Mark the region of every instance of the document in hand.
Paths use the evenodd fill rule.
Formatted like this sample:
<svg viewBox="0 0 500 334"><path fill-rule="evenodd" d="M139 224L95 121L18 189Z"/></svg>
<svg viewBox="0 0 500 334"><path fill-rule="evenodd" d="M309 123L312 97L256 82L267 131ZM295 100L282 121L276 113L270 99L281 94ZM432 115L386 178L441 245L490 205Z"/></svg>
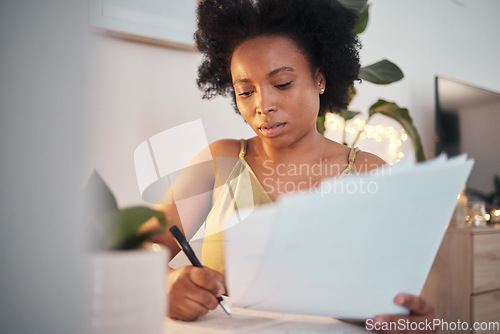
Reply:
<svg viewBox="0 0 500 334"><path fill-rule="evenodd" d="M463 156L450 159L442 156L428 162L404 167L384 167L372 175L356 176L344 176L325 181L317 191L283 196L275 205L262 206L232 217L226 232L226 277L232 304L239 307L285 312L324 315L347 319L365 319L380 314L408 313L406 309L394 304L393 299L400 292L419 295L424 284L454 209L457 199L473 166L473 161Z"/></svg>

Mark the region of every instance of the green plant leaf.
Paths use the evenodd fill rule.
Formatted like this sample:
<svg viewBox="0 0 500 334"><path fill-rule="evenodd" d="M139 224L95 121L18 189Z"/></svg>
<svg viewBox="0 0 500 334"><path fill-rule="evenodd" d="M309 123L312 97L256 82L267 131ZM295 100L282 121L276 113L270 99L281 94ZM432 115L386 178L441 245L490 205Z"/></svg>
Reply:
<svg viewBox="0 0 500 334"><path fill-rule="evenodd" d="M396 104L392 102L388 102L380 99L370 107L369 114L370 117L375 114L381 114L397 121L405 130L407 134L410 138L412 142L415 149L415 157L418 162L424 161L426 160L422 145L420 136L416 128L413 123L411 116L409 114L408 109L401 108Z"/></svg>
<svg viewBox="0 0 500 334"><path fill-rule="evenodd" d="M114 211L118 209L117 201L109 188L95 169L91 175L87 184L84 190L83 194L85 202L85 215L90 219Z"/></svg>
<svg viewBox="0 0 500 334"><path fill-rule="evenodd" d="M162 233L165 229L156 229L149 231L131 236L129 238L125 239L121 245L117 246L118 249L123 250L137 249L138 248L145 242L149 240L156 234Z"/></svg>
<svg viewBox="0 0 500 334"><path fill-rule="evenodd" d="M367 5L359 14L357 23L354 29L354 33L356 34L360 34L364 32L368 24L369 18L369 5Z"/></svg>
<svg viewBox="0 0 500 334"><path fill-rule="evenodd" d="M325 128L325 116L319 116L318 115L316 124L317 130L320 134L324 135L326 129Z"/></svg>
<svg viewBox="0 0 500 334"><path fill-rule="evenodd" d="M82 218L88 225L88 232L90 236L90 247L93 249L98 249L102 248L104 236L110 228L110 221L103 218L118 210L117 202L114 196L99 174L94 169L83 191L83 203Z"/></svg>
<svg viewBox="0 0 500 334"><path fill-rule="evenodd" d="M343 118L346 122L353 118L359 114L361 113L357 111L346 110L348 109L343 109L339 115Z"/></svg>
<svg viewBox="0 0 500 334"><path fill-rule="evenodd" d="M357 13L359 13L364 10L367 5L367 0L339 0L340 3L345 7L356 12Z"/></svg>
<svg viewBox="0 0 500 334"><path fill-rule="evenodd" d="M108 215L104 219L110 222L109 227L105 233L105 237L103 243L103 247L106 249L122 249L123 245L130 243L130 240L138 236L138 230L143 223L155 216L158 220L161 228L165 228L167 224L163 212L160 212L147 207L137 206L135 207L131 207L115 211Z"/></svg>
<svg viewBox="0 0 500 334"><path fill-rule="evenodd" d="M389 60L385 59L378 62L362 68L360 69L359 78L377 84L381 85L388 84L401 80L404 76L404 75L400 68Z"/></svg>

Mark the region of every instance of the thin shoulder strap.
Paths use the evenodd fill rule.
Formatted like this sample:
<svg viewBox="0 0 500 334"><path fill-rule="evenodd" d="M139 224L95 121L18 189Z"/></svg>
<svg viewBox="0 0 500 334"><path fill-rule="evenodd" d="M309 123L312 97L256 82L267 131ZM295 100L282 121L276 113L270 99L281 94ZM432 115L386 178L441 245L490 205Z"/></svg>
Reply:
<svg viewBox="0 0 500 334"><path fill-rule="evenodd" d="M346 169L344 170L342 174L349 174L355 172L356 172L355 165L355 161L356 153L360 151L360 149L356 147L352 147L350 150L348 160L348 165Z"/></svg>
<svg viewBox="0 0 500 334"><path fill-rule="evenodd" d="M349 167L354 167L354 163L356 155L356 153L360 151L361 150L357 147L353 147L350 149L348 161L349 165Z"/></svg>
<svg viewBox="0 0 500 334"><path fill-rule="evenodd" d="M245 139L240 139L240 147L239 158L243 159L244 158L246 154L247 144L247 140Z"/></svg>

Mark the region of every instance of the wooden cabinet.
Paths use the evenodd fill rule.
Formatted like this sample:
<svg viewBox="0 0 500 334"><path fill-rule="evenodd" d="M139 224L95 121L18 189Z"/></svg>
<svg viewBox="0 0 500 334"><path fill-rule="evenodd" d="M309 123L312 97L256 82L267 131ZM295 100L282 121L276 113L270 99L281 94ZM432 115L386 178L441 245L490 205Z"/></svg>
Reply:
<svg viewBox="0 0 500 334"><path fill-rule="evenodd" d="M500 224L495 225L497 226L457 228L450 227L446 233L421 294L426 299L432 302L436 306L437 318L449 322L468 322L471 328L474 322L500 322ZM441 331L445 333L459 333L455 331ZM489 331L476 331L476 333L486 333Z"/></svg>

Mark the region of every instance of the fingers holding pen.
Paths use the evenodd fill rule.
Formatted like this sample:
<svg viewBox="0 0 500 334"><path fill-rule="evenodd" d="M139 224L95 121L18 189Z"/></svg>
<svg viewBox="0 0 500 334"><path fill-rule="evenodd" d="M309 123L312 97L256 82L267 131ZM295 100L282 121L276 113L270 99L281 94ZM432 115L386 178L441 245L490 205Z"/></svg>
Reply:
<svg viewBox="0 0 500 334"><path fill-rule="evenodd" d="M185 321L194 321L208 313L209 309L202 306L196 302L186 298L181 302L169 303L168 316L173 319ZM171 300L171 297L168 298Z"/></svg>
<svg viewBox="0 0 500 334"><path fill-rule="evenodd" d="M216 297L223 293L223 284L216 274L206 268L199 268L191 266L185 266L170 272L168 276L169 303L168 314L169 317L181 320L190 321L194 320L201 316L205 315L209 310L215 309L218 305Z"/></svg>
<svg viewBox="0 0 500 334"><path fill-rule="evenodd" d="M230 313L220 297L224 290L224 278L221 274L209 268L203 266L190 246L184 235L177 226L173 225L169 230L192 264L192 266L186 266L171 272L168 281L170 311L169 312L169 317L185 320L191 320L195 319L199 316L206 314L208 310L215 309L220 301L221 305L229 316Z"/></svg>
<svg viewBox="0 0 500 334"><path fill-rule="evenodd" d="M193 277L194 280L201 278L200 284L201 284L208 290L213 292L217 297L221 296L226 293L225 288L224 276L219 272L212 269L204 266L202 271L196 271L195 276L197 273L202 274L202 277L197 277Z"/></svg>

